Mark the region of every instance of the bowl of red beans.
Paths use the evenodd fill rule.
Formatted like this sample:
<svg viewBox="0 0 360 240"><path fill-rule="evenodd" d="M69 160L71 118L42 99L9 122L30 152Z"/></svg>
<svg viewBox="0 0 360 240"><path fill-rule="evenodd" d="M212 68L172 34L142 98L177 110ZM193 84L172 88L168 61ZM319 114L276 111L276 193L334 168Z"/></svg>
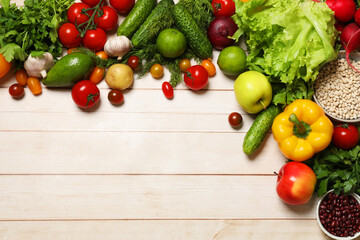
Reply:
<svg viewBox="0 0 360 240"><path fill-rule="evenodd" d="M330 238L334 239L345 240L354 239L360 236L360 197L355 193L347 195L336 194L333 189L324 195L319 201L317 205L316 213L317 221L322 231Z"/></svg>

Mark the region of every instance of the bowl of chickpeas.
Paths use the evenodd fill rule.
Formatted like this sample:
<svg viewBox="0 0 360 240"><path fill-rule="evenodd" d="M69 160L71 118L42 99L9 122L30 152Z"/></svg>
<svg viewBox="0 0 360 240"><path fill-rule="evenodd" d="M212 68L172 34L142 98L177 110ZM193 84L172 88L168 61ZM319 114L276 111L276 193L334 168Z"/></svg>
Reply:
<svg viewBox="0 0 360 240"><path fill-rule="evenodd" d="M314 100L325 112L330 118L338 122L355 123L360 123L360 74L353 69L347 62L345 57L346 55L345 51L341 50L339 52L338 58L322 67L313 86L314 90ZM350 61L355 68L360 70L360 53L357 51L353 51L350 55Z"/></svg>

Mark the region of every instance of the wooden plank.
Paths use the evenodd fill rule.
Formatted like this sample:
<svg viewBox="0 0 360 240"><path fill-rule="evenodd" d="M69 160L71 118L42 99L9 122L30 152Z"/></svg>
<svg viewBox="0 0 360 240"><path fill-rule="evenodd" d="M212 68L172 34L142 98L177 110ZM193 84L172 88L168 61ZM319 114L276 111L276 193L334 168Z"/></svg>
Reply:
<svg viewBox="0 0 360 240"><path fill-rule="evenodd" d="M45 173L60 174L68 173L83 174L149 174L153 173L158 174L270 174L274 171L278 171L285 161L276 143L270 134L257 153L253 156L249 157L243 153L242 148L244 133L191 133L151 132L147 133L139 132L0 132L0 173L23 174Z"/></svg>
<svg viewBox="0 0 360 240"><path fill-rule="evenodd" d="M66 240L70 239L83 240L103 240L126 239L137 240L160 239L174 239L178 240L201 239L222 240L245 239L249 240L266 239L288 240L290 236L292 240L311 239L327 239L317 225L316 220L154 220L137 220L135 221L129 220L123 221L59 221L11 222L0 222L0 239L17 240L43 240L47 239L58 240Z"/></svg>
<svg viewBox="0 0 360 240"><path fill-rule="evenodd" d="M207 91L195 92L188 90L175 90L175 97L171 100L167 100L164 96L160 88L159 89L149 90L140 89L134 90L124 91L124 104L118 106L114 106L108 101L107 96L109 89L101 89L100 103L99 107L94 110L94 112L129 113L142 113L146 112L161 113L193 113L228 114L234 111L237 111L244 115L245 113L237 102L233 91ZM7 88L0 88L0 112L32 112L36 113L47 112L51 113L58 112L82 112L75 105L71 98L70 90L66 89L52 90L46 90L39 96L33 96L27 88L26 93L23 99L17 100L13 99L9 94Z"/></svg>
<svg viewBox="0 0 360 240"><path fill-rule="evenodd" d="M168 175L164 176L152 175L100 175L96 176L82 175L58 175L54 176L42 175L29 176L19 175L14 176L2 175L0 179L0 220L52 220L71 219L75 220L86 219L104 220L109 219L204 219L269 219L279 218L312 219L315 215L315 198L306 205L298 206L290 206L282 202L278 197L275 190L277 176L180 176Z"/></svg>

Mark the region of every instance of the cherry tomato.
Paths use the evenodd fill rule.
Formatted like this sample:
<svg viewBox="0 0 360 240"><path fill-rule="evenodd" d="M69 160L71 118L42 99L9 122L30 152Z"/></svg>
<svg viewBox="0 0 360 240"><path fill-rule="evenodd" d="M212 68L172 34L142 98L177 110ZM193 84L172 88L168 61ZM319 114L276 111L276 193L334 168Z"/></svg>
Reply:
<svg viewBox="0 0 360 240"><path fill-rule="evenodd" d="M105 6L101 8L100 11L95 18L95 24L97 24L97 26L105 31L109 31L114 29L117 25L118 20L118 16L117 12L111 7L109 6Z"/></svg>
<svg viewBox="0 0 360 240"><path fill-rule="evenodd" d="M87 30L84 37L82 41L84 46L91 50L96 51L102 50L106 42L107 36L104 30L100 28L97 28L93 30Z"/></svg>
<svg viewBox="0 0 360 240"><path fill-rule="evenodd" d="M16 80L20 85L25 86L27 83L28 76L26 71L24 70L26 69L20 69L16 71L15 76Z"/></svg>
<svg viewBox="0 0 360 240"><path fill-rule="evenodd" d="M77 48L70 48L67 50L67 54L70 54L77 51Z"/></svg>
<svg viewBox="0 0 360 240"><path fill-rule="evenodd" d="M359 140L359 132L356 126L355 126L351 124L339 124L334 127L334 130L332 138L332 142L336 147L347 150L352 148L356 146Z"/></svg>
<svg viewBox="0 0 360 240"><path fill-rule="evenodd" d="M75 24L79 25L83 23L88 21L90 18L88 17L91 16L93 12L93 10L86 11L86 13L85 13L85 10L90 8L90 6L84 3L73 3L70 7L67 12L67 17L69 22ZM89 16L87 16L86 14L87 13Z"/></svg>
<svg viewBox="0 0 360 240"><path fill-rule="evenodd" d="M110 5L115 9L118 13L123 14L129 13L130 11L133 7L135 3L135 0L109 0Z"/></svg>
<svg viewBox="0 0 360 240"><path fill-rule="evenodd" d="M207 85L208 81L208 73L204 67L200 65L195 65L191 67L187 69L187 70L184 74L184 81L187 86L191 89L194 90L198 90L202 89Z"/></svg>
<svg viewBox="0 0 360 240"><path fill-rule="evenodd" d="M213 64L211 60L207 59L203 60L201 64L207 71L209 76L212 77L216 74L216 68L214 64Z"/></svg>
<svg viewBox="0 0 360 240"><path fill-rule="evenodd" d="M173 98L174 94L173 88L171 84L168 82L163 82L162 86L162 90L166 98L170 99Z"/></svg>
<svg viewBox="0 0 360 240"><path fill-rule="evenodd" d="M80 36L80 34L75 25L71 23L65 23L60 27L59 32L58 31L60 41L62 44L64 46L68 48L73 48L78 47L81 43L82 39Z"/></svg>
<svg viewBox="0 0 360 240"><path fill-rule="evenodd" d="M134 71L138 68L139 64L139 57L138 57L134 55L130 56L127 62L128 66L130 66L133 70Z"/></svg>
<svg viewBox="0 0 360 240"><path fill-rule="evenodd" d="M11 67L11 63L7 61L6 60L4 56L0 52L0 78L2 78L4 76L10 71Z"/></svg>
<svg viewBox="0 0 360 240"><path fill-rule="evenodd" d="M242 117L240 113L236 112L231 112L233 113L229 114L228 119L229 123L232 127L236 128L240 126L242 122Z"/></svg>
<svg viewBox="0 0 360 240"><path fill-rule="evenodd" d="M80 107L81 108L87 109L92 107L96 105L99 101L100 97L100 92L98 87L94 83L89 80L82 80L77 83L73 86L71 94L72 94L72 98L76 105Z"/></svg>
<svg viewBox="0 0 360 240"><path fill-rule="evenodd" d="M189 59L181 59L179 63L180 70L183 72L185 72L190 66L191 68L191 63Z"/></svg>
<svg viewBox="0 0 360 240"><path fill-rule="evenodd" d="M108 95L108 99L112 104L116 105L120 104L124 101L124 97L122 92L120 90L116 90L114 89L110 91L109 91Z"/></svg>
<svg viewBox="0 0 360 240"><path fill-rule="evenodd" d="M81 0L82 2L90 6L91 7L95 7L100 1L101 0Z"/></svg>
<svg viewBox="0 0 360 240"><path fill-rule="evenodd" d="M95 67L91 73L89 77L89 80L94 83L96 84L100 82L103 79L105 75L105 68L103 68Z"/></svg>
<svg viewBox="0 0 360 240"><path fill-rule="evenodd" d="M235 14L235 4L233 0L213 0L212 3L213 8L214 10L214 14L216 17L221 16L225 16L230 17Z"/></svg>
<svg viewBox="0 0 360 240"><path fill-rule="evenodd" d="M9 88L9 94L14 98L21 98L24 94L24 87L21 85L16 83L16 84L11 85Z"/></svg>
<svg viewBox="0 0 360 240"><path fill-rule="evenodd" d="M34 95L38 95L42 93L42 87L39 79L35 77L29 77L27 80L27 85L30 90Z"/></svg>
<svg viewBox="0 0 360 240"><path fill-rule="evenodd" d="M154 64L150 69L150 75L151 73L152 77L157 78L161 78L163 76L164 72L164 68L159 64Z"/></svg>
<svg viewBox="0 0 360 240"><path fill-rule="evenodd" d="M108 59L108 56L106 52L104 51L98 51L97 53L96 51L96 56L97 56L103 59Z"/></svg>

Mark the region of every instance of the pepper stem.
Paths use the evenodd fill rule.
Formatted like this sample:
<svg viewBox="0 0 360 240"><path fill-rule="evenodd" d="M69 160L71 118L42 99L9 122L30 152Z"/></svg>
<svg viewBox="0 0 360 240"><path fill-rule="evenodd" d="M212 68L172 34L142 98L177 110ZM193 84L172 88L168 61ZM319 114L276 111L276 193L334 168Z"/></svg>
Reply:
<svg viewBox="0 0 360 240"><path fill-rule="evenodd" d="M300 134L304 134L306 130L304 124L298 120L297 116L293 113L292 113L289 118L289 121L295 124L297 128L297 130Z"/></svg>
<svg viewBox="0 0 360 240"><path fill-rule="evenodd" d="M312 130L310 125L303 121L299 121L297 117L293 112L289 117L289 121L293 123L294 123L293 132L295 136L299 138L306 139L308 135L309 135Z"/></svg>

